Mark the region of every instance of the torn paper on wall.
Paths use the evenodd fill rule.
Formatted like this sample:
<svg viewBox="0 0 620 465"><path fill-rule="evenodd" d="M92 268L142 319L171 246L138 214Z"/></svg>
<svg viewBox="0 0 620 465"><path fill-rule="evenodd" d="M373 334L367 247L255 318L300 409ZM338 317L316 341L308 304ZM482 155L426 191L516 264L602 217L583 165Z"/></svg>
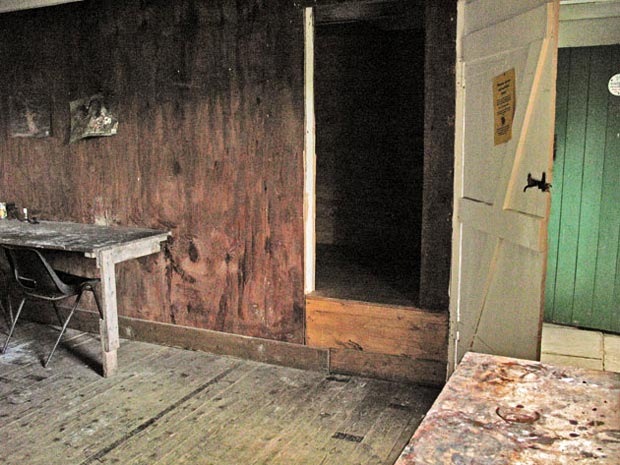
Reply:
<svg viewBox="0 0 620 465"><path fill-rule="evenodd" d="M71 124L70 143L86 138L106 136L111 136L117 134L118 124L118 119L110 112L105 104L103 94L96 94L91 97L80 99L70 102Z"/></svg>
<svg viewBox="0 0 620 465"><path fill-rule="evenodd" d="M51 108L48 96L34 91L30 93L17 92L9 97L10 136L17 138L41 138L50 136L51 132Z"/></svg>

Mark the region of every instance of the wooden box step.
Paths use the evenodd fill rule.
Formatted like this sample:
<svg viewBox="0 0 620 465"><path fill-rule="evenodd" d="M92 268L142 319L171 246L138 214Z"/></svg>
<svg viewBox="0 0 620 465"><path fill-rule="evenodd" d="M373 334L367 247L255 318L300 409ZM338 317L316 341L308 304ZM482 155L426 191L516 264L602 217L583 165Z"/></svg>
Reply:
<svg viewBox="0 0 620 465"><path fill-rule="evenodd" d="M308 346L330 349L330 370L402 381L420 382L427 384L441 384L445 381L448 339L448 313L438 313L412 307L379 304L314 296L312 294L306 297L306 342Z"/></svg>

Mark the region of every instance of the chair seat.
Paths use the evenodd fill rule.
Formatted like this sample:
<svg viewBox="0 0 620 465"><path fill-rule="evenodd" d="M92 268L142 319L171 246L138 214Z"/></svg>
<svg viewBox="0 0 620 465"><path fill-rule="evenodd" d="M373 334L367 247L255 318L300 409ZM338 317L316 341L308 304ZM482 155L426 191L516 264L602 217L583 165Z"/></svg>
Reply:
<svg viewBox="0 0 620 465"><path fill-rule="evenodd" d="M100 280L97 278L89 278L75 275L56 270L54 270L63 283L77 290L86 285L95 286Z"/></svg>
<svg viewBox="0 0 620 465"><path fill-rule="evenodd" d="M60 300L65 298L69 295L77 295L83 289L90 286L92 289L100 280L96 278L88 278L75 275L56 270L54 270L58 277L67 288L64 293L58 290L46 289L42 292L45 289L39 289L31 291L24 289L24 293L31 296L41 298L47 300Z"/></svg>

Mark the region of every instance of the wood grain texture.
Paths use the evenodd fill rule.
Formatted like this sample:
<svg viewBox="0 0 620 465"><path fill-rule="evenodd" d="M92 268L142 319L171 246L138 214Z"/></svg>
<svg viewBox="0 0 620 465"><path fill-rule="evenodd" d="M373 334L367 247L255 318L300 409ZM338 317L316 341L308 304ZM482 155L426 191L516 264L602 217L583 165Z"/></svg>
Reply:
<svg viewBox="0 0 620 465"><path fill-rule="evenodd" d="M330 349L330 370L335 373L365 376L394 381L433 386L442 386L446 379L446 363L432 360L414 359L410 357L370 353L347 349Z"/></svg>
<svg viewBox="0 0 620 465"><path fill-rule="evenodd" d="M117 265L120 316L296 343L304 342L303 242L303 5L337 3L332 1L302 2L240 0L236 2L105 0L0 15L0 53L3 90L0 94L0 199L28 207L31 214L45 219L134 226L171 230L174 238L163 254ZM451 0L426 6L427 48L425 91L425 157L439 157L425 162L424 209L429 225L421 230L423 307L447 309L453 148L450 94L453 90L454 51L452 14L455 2ZM69 101L102 92L120 121L118 136L85 140L69 145ZM44 94L52 107L52 137L41 140L9 138L9 97L16 92Z"/></svg>
<svg viewBox="0 0 620 465"><path fill-rule="evenodd" d="M443 362L447 361L447 335L448 329L447 316L443 313L433 313L411 308L323 298L307 297L306 302L307 321L306 326L307 344L314 347L358 350L364 353L373 353L391 355L401 355L417 359L431 360Z"/></svg>
<svg viewBox="0 0 620 465"><path fill-rule="evenodd" d="M117 266L119 311L122 315L163 322L299 343L303 342L303 218L303 10L284 0L227 2L110 0L105 2L89 2L1 15L0 28L3 91L0 95L0 199L28 207L31 214L46 219L133 226L171 230L174 238L163 255ZM69 101L101 91L120 120L118 136L85 140L68 145ZM43 140L9 138L8 98L16 92L43 94L52 103L52 137Z"/></svg>
<svg viewBox="0 0 620 465"><path fill-rule="evenodd" d="M425 149L421 247L420 304L422 308L447 310L449 306L449 291L451 261L454 161L455 107L456 27L456 0L426 1L425 15L426 20L425 63L425 112L424 145Z"/></svg>

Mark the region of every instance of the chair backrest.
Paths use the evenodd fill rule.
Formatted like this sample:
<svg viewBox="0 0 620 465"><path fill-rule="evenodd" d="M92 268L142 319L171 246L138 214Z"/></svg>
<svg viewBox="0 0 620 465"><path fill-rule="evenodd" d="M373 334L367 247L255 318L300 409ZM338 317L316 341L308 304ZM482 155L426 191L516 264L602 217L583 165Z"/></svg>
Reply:
<svg viewBox="0 0 620 465"><path fill-rule="evenodd" d="M7 258L17 284L27 292L44 296L49 296L61 294L68 295L71 291L59 278L48 262L38 250L30 248L26 248L3 246L6 252Z"/></svg>

